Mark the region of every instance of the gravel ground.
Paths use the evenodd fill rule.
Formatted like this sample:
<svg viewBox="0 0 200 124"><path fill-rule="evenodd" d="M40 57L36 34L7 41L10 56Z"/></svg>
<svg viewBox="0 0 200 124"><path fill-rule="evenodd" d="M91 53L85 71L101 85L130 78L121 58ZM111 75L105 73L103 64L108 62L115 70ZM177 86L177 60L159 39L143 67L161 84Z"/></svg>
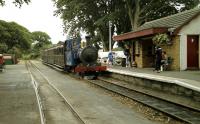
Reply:
<svg viewBox="0 0 200 124"><path fill-rule="evenodd" d="M149 107L137 102L127 98L114 94L112 94L110 95L114 97L122 103L125 104L131 108L131 109L136 110L136 111L141 113L150 120L158 121L158 122L166 124L183 124L184 122L179 121L170 117L165 114L155 110Z"/></svg>
<svg viewBox="0 0 200 124"><path fill-rule="evenodd" d="M161 124L187 124L183 122L176 119L170 117L164 113L161 112L151 108L145 105L138 102L125 97L104 89L100 88L101 89L105 92L103 93L112 97L117 101L118 101L123 104L127 106L134 111L136 111L142 114L142 115L150 120L154 121ZM99 88L99 86L97 86L86 81L84 82L88 84L92 87L100 89Z"/></svg>
<svg viewBox="0 0 200 124"><path fill-rule="evenodd" d="M132 109L134 111L136 111L140 113L146 118L150 120L157 122L155 123L166 124L187 124L187 123L180 120L167 115L167 114L164 113L147 106L143 104L126 97L123 96L101 88L101 87L94 84L92 84L86 80L87 81L83 81L88 84L90 85L88 86L99 89L103 91L105 95L108 95L112 97L116 100ZM71 77L76 78L78 80L80 80L77 76L71 75Z"/></svg>

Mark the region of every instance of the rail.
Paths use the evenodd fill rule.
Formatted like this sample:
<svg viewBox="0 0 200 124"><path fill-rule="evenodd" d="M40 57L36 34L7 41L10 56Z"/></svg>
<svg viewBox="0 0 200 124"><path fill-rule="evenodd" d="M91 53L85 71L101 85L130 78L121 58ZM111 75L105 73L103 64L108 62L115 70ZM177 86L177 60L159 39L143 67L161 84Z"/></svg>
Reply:
<svg viewBox="0 0 200 124"><path fill-rule="evenodd" d="M38 84L36 81L37 80L34 80L33 76L29 67L28 68L28 64L26 61L26 67L30 75L32 84L34 89L37 101L38 105L39 112L40 116L40 120L41 124L46 124L46 120L44 115L43 108L40 96L39 97Z"/></svg>
<svg viewBox="0 0 200 124"><path fill-rule="evenodd" d="M143 93L118 85L114 83L114 80L108 80L101 78L97 79L99 80L88 80L89 82L101 87L105 89L118 94L126 97L133 100L141 103L159 111L165 113L170 116L191 124L199 124L200 122L200 112L197 110L192 109L181 105L166 101L153 96L148 95L148 93Z"/></svg>
<svg viewBox="0 0 200 124"><path fill-rule="evenodd" d="M33 68L34 67L40 74L48 83L58 94L61 98L63 98L64 101L74 116L78 119L81 124L85 124L84 120L83 120L70 103L61 92L54 84L50 81L49 80L40 70L35 64L30 61L29 62Z"/></svg>

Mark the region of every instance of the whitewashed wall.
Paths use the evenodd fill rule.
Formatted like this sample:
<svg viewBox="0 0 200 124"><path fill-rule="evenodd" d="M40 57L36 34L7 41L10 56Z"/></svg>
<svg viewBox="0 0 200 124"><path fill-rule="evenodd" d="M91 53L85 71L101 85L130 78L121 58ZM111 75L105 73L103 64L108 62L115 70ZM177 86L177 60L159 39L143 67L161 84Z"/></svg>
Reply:
<svg viewBox="0 0 200 124"><path fill-rule="evenodd" d="M180 35L180 69L182 70L186 70L187 68L187 35L199 35L199 50L200 48L200 14L198 17L194 19L189 23L183 27L180 31L178 35ZM199 55L199 67L200 65L200 53Z"/></svg>

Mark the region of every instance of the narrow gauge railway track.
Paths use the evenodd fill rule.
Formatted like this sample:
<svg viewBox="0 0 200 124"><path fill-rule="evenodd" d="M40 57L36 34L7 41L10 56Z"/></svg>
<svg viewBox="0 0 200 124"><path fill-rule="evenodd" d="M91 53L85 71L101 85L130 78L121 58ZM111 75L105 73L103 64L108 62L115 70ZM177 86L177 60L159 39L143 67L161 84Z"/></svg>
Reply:
<svg viewBox="0 0 200 124"><path fill-rule="evenodd" d="M39 85L36 80L37 79L34 79L33 73L33 69L38 72L41 77L48 83L51 88L52 86L52 89L54 89L58 95L59 96L61 97L61 100L62 98L65 104L72 113L74 116L78 121L78 123L83 124L85 124L84 120L83 120L75 110L73 107L64 96L59 89L55 87L56 86L52 84L48 79L40 70L37 66L30 61L29 61L25 63L27 64L26 65L31 75L32 79L34 83L34 86L36 90L34 91L36 91L36 95L38 98L38 103L40 111L41 119L41 124L46 124L46 120L45 115L43 111L46 111L43 109L44 107L43 105L42 107L41 100L38 89L39 86L37 85Z"/></svg>
<svg viewBox="0 0 200 124"><path fill-rule="evenodd" d="M110 91L128 98L143 104L148 106L161 112L165 113L170 116L174 118L176 118L184 122L191 124L199 124L200 122L200 112L197 110L196 110L189 108L170 102L164 100L138 91L128 88L122 85L119 85L115 83L114 82L101 77L100 77L96 80L87 80L87 81L100 87L106 90ZM45 64L59 71L62 71L56 67L52 66L53 65ZM78 78L75 76L70 74L71 77ZM118 80L117 82L119 82Z"/></svg>
<svg viewBox="0 0 200 124"><path fill-rule="evenodd" d="M30 75L32 84L34 89L37 101L38 105L39 112L40 116L40 123L42 124L46 124L46 120L44 116L43 108L40 96L39 97L38 84L34 79L30 69L28 66L28 64L26 60L25 65Z"/></svg>
<svg viewBox="0 0 200 124"><path fill-rule="evenodd" d="M166 101L163 100L153 96L149 96L148 94L140 93L142 92L135 91L132 89L127 88L123 86L115 84L113 81L104 79L102 78L97 79L99 80L88 80L88 82L89 82L107 90L118 94L133 100L148 106L152 108L162 112L165 113L170 116L178 119L184 122L191 124L200 124L200 113L198 110L194 110L183 106Z"/></svg>

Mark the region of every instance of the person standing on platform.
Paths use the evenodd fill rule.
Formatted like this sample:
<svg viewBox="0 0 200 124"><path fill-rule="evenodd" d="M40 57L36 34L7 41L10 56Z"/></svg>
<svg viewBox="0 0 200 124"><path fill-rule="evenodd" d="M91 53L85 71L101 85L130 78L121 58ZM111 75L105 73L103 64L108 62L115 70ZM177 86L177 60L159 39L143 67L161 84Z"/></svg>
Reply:
<svg viewBox="0 0 200 124"><path fill-rule="evenodd" d="M161 67L162 53L162 48L158 46L157 45L155 52L156 58L156 62L155 69L159 74L160 72Z"/></svg>
<svg viewBox="0 0 200 124"><path fill-rule="evenodd" d="M129 61L130 59L130 50L128 46L126 44L125 47L124 54L126 57L126 67L128 67L130 63Z"/></svg>
<svg viewBox="0 0 200 124"><path fill-rule="evenodd" d="M113 65L113 54L114 53L110 52L108 54L108 65Z"/></svg>
<svg viewBox="0 0 200 124"><path fill-rule="evenodd" d="M166 51L163 51L162 54L161 67L161 71L163 71L167 70L168 63L168 59Z"/></svg>

